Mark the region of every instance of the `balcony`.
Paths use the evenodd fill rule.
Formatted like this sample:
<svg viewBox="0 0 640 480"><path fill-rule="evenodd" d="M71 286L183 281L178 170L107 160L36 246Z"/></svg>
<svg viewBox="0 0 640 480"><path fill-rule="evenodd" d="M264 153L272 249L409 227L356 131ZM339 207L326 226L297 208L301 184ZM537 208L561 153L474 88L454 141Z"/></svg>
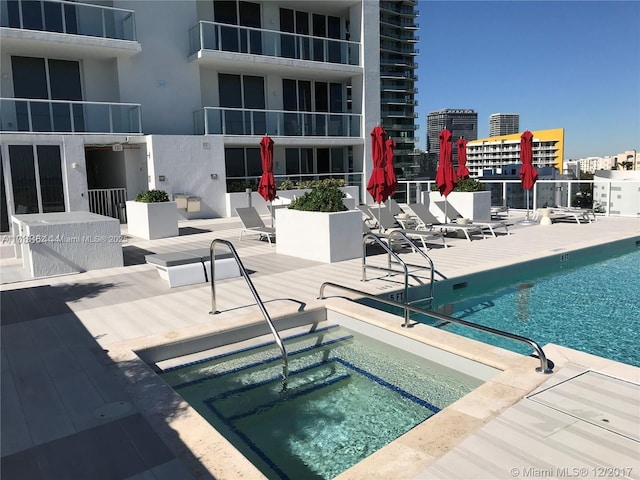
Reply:
<svg viewBox="0 0 640 480"><path fill-rule="evenodd" d="M39 133L104 134L142 134L141 117L141 106L137 104L94 102L8 98L0 98L0 129L3 133L14 132Z"/></svg>
<svg viewBox="0 0 640 480"><path fill-rule="evenodd" d="M213 60L230 59L229 55L242 54L235 61L247 62L249 55L252 63L259 59L279 59L276 63L279 67L291 65L291 60L301 61L300 66L306 68L310 66L308 62L316 62L338 66L350 66L349 71L358 71L351 67L360 65L360 43L337 39L309 36L263 29L201 21L190 30L190 55L195 56L199 59L204 58L213 51L228 54L223 57L218 54Z"/></svg>
<svg viewBox="0 0 640 480"><path fill-rule="evenodd" d="M194 113L195 133L201 135L263 135L268 134L276 136L304 136L327 137L361 137L360 125L362 116L358 114L305 112L300 111L264 110L216 107L206 107Z"/></svg>
<svg viewBox="0 0 640 480"><path fill-rule="evenodd" d="M0 5L0 23L3 49L9 48L21 54L42 54L43 47L54 54L83 55L90 53L96 56L105 55L113 56L124 55L132 55L142 50L136 39L135 11L66 1L46 0L41 1L21 0L1 0Z"/></svg>

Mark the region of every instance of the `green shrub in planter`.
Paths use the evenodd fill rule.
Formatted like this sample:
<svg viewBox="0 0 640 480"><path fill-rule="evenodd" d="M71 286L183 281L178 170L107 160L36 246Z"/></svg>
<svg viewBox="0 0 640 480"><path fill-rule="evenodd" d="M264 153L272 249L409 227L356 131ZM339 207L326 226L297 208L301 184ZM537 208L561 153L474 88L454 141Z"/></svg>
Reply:
<svg viewBox="0 0 640 480"><path fill-rule="evenodd" d="M470 177L466 178L466 179L458 181L458 182L452 192L468 192L485 191L484 184L483 184L477 180ZM436 184L433 184L431 191L437 191L439 190Z"/></svg>
<svg viewBox="0 0 640 480"><path fill-rule="evenodd" d="M135 198L135 201L145 203L153 203L166 202L170 201L167 192L162 190L151 190L139 193Z"/></svg>
<svg viewBox="0 0 640 480"><path fill-rule="evenodd" d="M325 180L316 183L310 191L299 197L291 202L288 208L296 210L320 212L339 212L348 210L343 201L346 195L339 187L337 182L330 180Z"/></svg>

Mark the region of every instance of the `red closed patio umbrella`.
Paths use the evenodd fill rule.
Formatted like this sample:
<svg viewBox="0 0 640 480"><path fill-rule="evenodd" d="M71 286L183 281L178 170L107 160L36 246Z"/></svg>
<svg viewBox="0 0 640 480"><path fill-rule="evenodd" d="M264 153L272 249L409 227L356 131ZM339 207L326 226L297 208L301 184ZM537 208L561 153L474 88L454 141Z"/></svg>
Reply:
<svg viewBox="0 0 640 480"><path fill-rule="evenodd" d="M372 145L372 155L373 169L367 185L367 190L373 198L376 203L383 203L388 197L388 187L387 178L385 170L385 139L386 133L382 127L377 126L371 131Z"/></svg>
<svg viewBox="0 0 640 480"><path fill-rule="evenodd" d="M456 143L458 155L458 166L457 175L459 179L465 179L470 176L470 172L466 166L467 158L466 148L467 142L463 137L460 137Z"/></svg>
<svg viewBox="0 0 640 480"><path fill-rule="evenodd" d="M385 160L386 164L385 169L387 177L388 189L388 196L390 197L396 193L398 184L397 179L395 172L394 161L394 150L397 143L391 138L387 138L385 145Z"/></svg>
<svg viewBox="0 0 640 480"><path fill-rule="evenodd" d="M520 159L522 163L520 171L520 177L523 188L527 193L527 211L526 218L522 223L527 222L531 222L529 218L529 195L534 186L538 176L537 170L533 165L533 134L527 130L521 135L520 148Z"/></svg>
<svg viewBox="0 0 640 480"><path fill-rule="evenodd" d="M442 196L445 196L445 222L448 222L446 211L447 201L447 197L455 187L457 183L457 177L453 166L452 157L452 133L446 128L441 131L439 135L440 151L438 168L436 174L436 184Z"/></svg>
<svg viewBox="0 0 640 480"><path fill-rule="evenodd" d="M386 133L382 127L377 126L371 131L372 145L372 155L373 169L367 185L367 190L377 204L380 210L380 204L387 200L389 196L389 186L387 174L385 168L386 164L385 145L385 141Z"/></svg>
<svg viewBox="0 0 640 480"><path fill-rule="evenodd" d="M260 144L261 164L263 172L258 187L258 193L267 201L271 203L276 196L276 187L273 172L273 149L274 141L267 135L261 139ZM273 208L271 208L272 216L272 228L273 226Z"/></svg>

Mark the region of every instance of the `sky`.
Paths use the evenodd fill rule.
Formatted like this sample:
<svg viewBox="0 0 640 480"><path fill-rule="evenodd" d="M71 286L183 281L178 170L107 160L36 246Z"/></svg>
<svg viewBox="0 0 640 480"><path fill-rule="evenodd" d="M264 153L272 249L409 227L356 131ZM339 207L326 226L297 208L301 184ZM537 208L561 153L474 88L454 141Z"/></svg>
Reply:
<svg viewBox="0 0 640 480"><path fill-rule="evenodd" d="M611 156L634 149L640 152L640 0L616 1L497 1L419 0L417 68L419 148L426 149L426 113L445 108L474 109L478 115L478 138L489 137L489 115L493 113L519 113L520 131L565 128L565 159L576 159L591 156Z"/></svg>

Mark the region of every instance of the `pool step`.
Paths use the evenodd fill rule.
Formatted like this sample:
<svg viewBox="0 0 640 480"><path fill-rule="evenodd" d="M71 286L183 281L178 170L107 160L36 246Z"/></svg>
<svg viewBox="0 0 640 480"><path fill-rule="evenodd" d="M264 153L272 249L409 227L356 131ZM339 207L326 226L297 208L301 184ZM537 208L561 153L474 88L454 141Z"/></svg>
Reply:
<svg viewBox="0 0 640 480"><path fill-rule="evenodd" d="M155 367L162 373L185 369L195 365L206 363L214 363L220 361L225 361L237 357L244 357L248 353L277 349L273 334L252 337L248 340L240 341L188 355L173 358L155 363ZM309 342L314 338L323 338L340 328L339 325L325 323L321 325L298 327L279 331L280 337L287 346L294 345L300 342Z"/></svg>
<svg viewBox="0 0 640 480"><path fill-rule="evenodd" d="M221 418L228 422L240 419L258 413L262 413L285 402L289 402L299 397L322 391L329 387L333 387L346 381L351 377L350 373L338 363L329 360L319 362L291 371L288 377L287 390L282 389L282 379L280 375L269 378L259 383L247 385L221 392L205 400L208 407Z"/></svg>
<svg viewBox="0 0 640 480"><path fill-rule="evenodd" d="M232 352L209 358L204 361L170 369L162 376L172 387L178 391L185 388L191 388L200 385L207 389L214 388L209 385L215 380L215 391L225 391L229 388L237 387L238 380L247 383L259 383L276 376L282 376L282 357L278 348L272 343L266 346L261 344L238 352ZM282 337L287 349L289 367L290 371L300 369L327 360L332 350L352 340L352 335L344 332L339 328L332 327L322 332L317 331L303 335L295 335L291 337ZM242 380L237 379L239 373Z"/></svg>

